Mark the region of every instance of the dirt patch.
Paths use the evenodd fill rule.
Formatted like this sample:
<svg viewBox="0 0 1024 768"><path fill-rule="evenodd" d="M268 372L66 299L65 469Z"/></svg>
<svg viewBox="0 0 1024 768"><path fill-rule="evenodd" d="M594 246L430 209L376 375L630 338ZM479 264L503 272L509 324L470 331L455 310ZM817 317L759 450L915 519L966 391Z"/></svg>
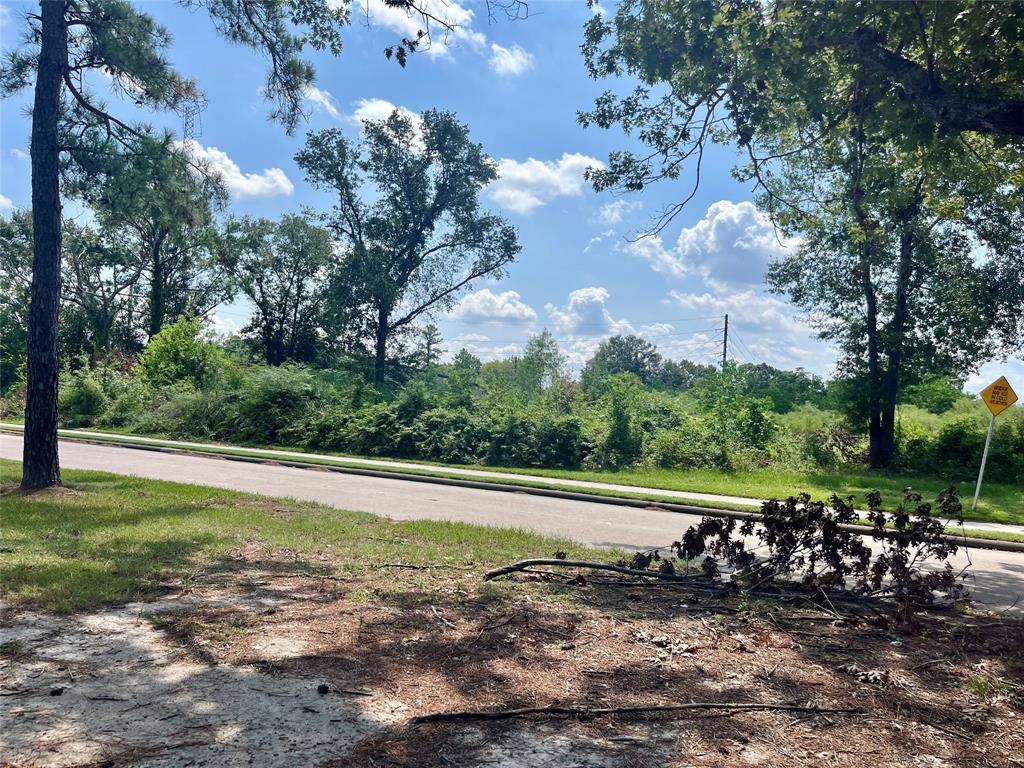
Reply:
<svg viewBox="0 0 1024 768"><path fill-rule="evenodd" d="M473 571L390 571L382 581L349 579L250 542L225 567L208 569L177 598L63 618L23 612L6 617L0 638L0 704L4 722L0 750L13 766L119 765L502 766L832 766L1020 766L1024 745L1024 627L1015 619L947 615L922 618L921 633L908 637L868 622L843 622L819 610L774 604L714 603L671 587L549 582L481 585ZM408 724L410 717L440 711L558 705L604 707L694 702L792 703L863 710L859 715L807 715L789 712L699 712L673 716Z"/></svg>

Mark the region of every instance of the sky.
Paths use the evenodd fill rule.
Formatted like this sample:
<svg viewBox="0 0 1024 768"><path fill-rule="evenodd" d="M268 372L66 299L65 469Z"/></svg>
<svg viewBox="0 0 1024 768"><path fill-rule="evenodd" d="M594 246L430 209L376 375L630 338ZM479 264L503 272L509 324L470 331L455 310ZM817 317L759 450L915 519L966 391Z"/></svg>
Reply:
<svg viewBox="0 0 1024 768"><path fill-rule="evenodd" d="M484 207L507 218L518 230L523 251L502 279L479 281L449 314L436 316L449 356L464 347L485 360L519 352L531 335L550 329L576 371L609 334L638 333L656 345L664 356L712 363L721 360L724 316L729 314L729 358L831 375L837 355L781 297L768 293L762 280L767 263L787 248L754 203L750 185L737 182L729 173L738 158L729 148L715 148L706 156L700 190L659 237L634 238L650 228L658 212L689 194L692 177L656 184L635 195L596 194L582 176L587 167L600 166L614 150L642 148L618 129L581 128L577 118L605 88L621 90L628 84L589 79L580 50L584 25L592 12L584 0L530 0L528 19L489 18L483 2L429 2L459 25L453 35L435 36L430 47L411 56L405 70L385 58L382 50L423 25L377 0L358 0L341 55L311 54L318 78L307 96L308 119L291 136L267 118L268 106L261 94L266 62L252 51L222 42L203 11L186 9L169 0L157 0L140 4L170 31L173 40L168 57L182 75L195 78L208 99L189 148L221 171L231 194L231 214L275 217L308 209L326 213L333 203L329 194L312 189L293 159L309 131L337 127L358 138L361 118L384 118L394 107L416 113L433 108L453 111L499 165L500 176L481 195ZM0 103L0 214L29 204L29 91ZM966 388L974 393L1002 374L1024 393L1024 360L988 363L972 373ZM0 0L0 46L5 52L18 43L24 26L22 14L37 5ZM238 300L215 311L214 324L225 333L245 326L249 313L247 303ZM182 133L182 117L173 113L136 113L126 104L123 113Z"/></svg>

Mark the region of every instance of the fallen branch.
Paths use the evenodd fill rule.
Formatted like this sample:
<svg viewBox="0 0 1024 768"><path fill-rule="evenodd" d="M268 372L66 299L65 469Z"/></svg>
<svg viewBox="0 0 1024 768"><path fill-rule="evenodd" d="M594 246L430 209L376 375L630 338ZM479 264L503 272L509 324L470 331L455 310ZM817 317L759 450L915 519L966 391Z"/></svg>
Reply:
<svg viewBox="0 0 1024 768"><path fill-rule="evenodd" d="M414 725L432 722L488 719L503 719L538 716L558 716L572 718L587 718L610 715L631 714L646 714L712 710L723 710L731 712L756 711L783 711L813 714L864 714L864 710L857 708L826 708L788 704L724 703L687 703L681 704L599 708L556 706L500 710L443 712L418 716L411 719L409 724Z"/></svg>
<svg viewBox="0 0 1024 768"><path fill-rule="evenodd" d="M607 563L558 559L528 559L490 570L484 574L483 581L488 581L503 575L523 571L534 566L572 567L611 571L634 576L655 578L672 582L692 584L691 579L675 574L649 570L643 570Z"/></svg>

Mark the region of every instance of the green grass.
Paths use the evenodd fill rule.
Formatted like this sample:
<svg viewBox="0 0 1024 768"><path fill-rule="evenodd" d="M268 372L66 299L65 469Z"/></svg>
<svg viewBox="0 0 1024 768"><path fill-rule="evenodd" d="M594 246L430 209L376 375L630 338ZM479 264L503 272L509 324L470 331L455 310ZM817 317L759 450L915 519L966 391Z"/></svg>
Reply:
<svg viewBox="0 0 1024 768"><path fill-rule="evenodd" d="M153 597L163 582L190 580L190 574L214 565L249 541L259 541L272 550L286 550L316 562L326 556L325 572L359 576L388 561L424 565L473 563L479 570L531 556L546 556L559 549L589 558L614 559L622 553L589 550L575 543L529 532L439 521L390 521L368 514L341 511L307 503L271 499L199 486L162 482L89 471L64 470L66 489L23 495L13 485L21 475L19 462L0 461L2 519L0 523L0 594L15 603L56 611L70 611Z"/></svg>

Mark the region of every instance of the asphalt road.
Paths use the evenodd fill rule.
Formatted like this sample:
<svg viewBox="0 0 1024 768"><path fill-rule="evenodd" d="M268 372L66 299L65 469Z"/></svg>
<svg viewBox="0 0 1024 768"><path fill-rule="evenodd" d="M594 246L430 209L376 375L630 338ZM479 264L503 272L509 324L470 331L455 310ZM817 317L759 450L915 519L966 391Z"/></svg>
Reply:
<svg viewBox="0 0 1024 768"><path fill-rule="evenodd" d="M344 474L319 470L237 462L210 457L164 453L67 441L60 441L61 463L65 468L91 469L317 502L343 509L367 512L394 519L435 519L531 530L550 535L563 536L589 545L644 549L668 545L700 518L684 514L502 492ZM986 607L1001 608L1014 604L1024 607L1024 554L974 549L961 551L955 559L954 568L971 561L975 600ZM3 433L0 437L0 456L17 460L21 459L22 436ZM524 556L543 556L550 553L524 553Z"/></svg>

